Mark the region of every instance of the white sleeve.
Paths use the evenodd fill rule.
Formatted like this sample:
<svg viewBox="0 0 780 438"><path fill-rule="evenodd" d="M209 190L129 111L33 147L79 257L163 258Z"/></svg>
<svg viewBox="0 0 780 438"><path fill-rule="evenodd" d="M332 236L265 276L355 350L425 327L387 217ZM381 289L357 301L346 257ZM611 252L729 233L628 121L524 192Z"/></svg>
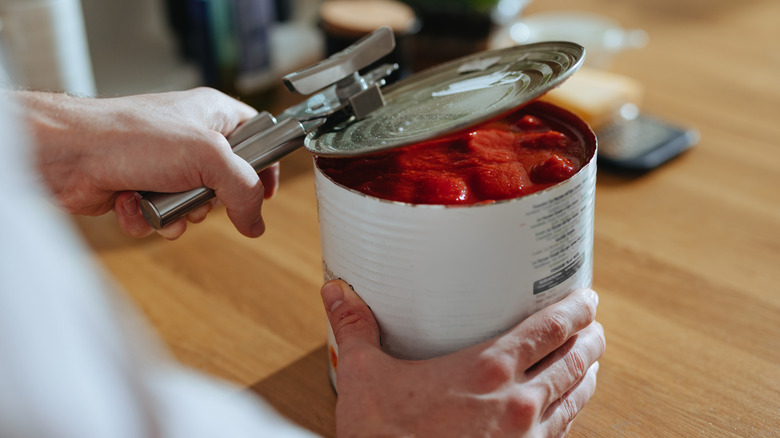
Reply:
<svg viewBox="0 0 780 438"><path fill-rule="evenodd" d="M264 403L246 392L210 377L185 368L169 359L141 321L140 316L103 276L65 218L50 205L31 171L22 132L9 116L8 103L0 99L0 187L4 188L0 210L0 435L11 437L83 438L178 437L184 438L215 437L309 437L310 433L287 422Z"/></svg>

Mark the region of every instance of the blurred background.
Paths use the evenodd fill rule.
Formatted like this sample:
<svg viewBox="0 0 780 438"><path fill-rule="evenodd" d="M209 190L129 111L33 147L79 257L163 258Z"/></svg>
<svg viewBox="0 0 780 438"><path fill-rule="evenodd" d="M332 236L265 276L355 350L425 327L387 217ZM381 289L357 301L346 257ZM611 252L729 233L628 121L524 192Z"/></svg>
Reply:
<svg viewBox="0 0 780 438"><path fill-rule="evenodd" d="M570 436L777 436L780 363L777 324L780 237L780 123L780 49L780 3L776 0L481 0L133 0L0 0L0 36L7 54L16 59L15 79L25 87L101 96L180 89L202 84L212 85L277 114L293 96L279 85L279 76L312 63L380 24L395 28L405 75L465 53L546 39L564 39L582 43L588 50L585 66L546 98L561 100L600 130L643 112L701 131L701 144L661 168L637 178L605 172L600 158L608 142L599 134L599 171L596 199L594 285L603 298L598 315L608 332L608 347L599 376L599 390ZM142 305L178 358L187 364L231 380L269 398L286 415L332 437L334 396L325 376L327 365L318 289L322 279L311 157L304 150L285 159L280 195L264 213L270 227L261 242L241 238L221 211L174 243L156 239L134 240L119 233L113 217L77 218L83 233L107 267Z"/></svg>
<svg viewBox="0 0 780 438"><path fill-rule="evenodd" d="M655 95L664 91L652 84L659 73L676 71L681 79L690 80L693 76L682 71L712 74L696 70L696 59L718 51L717 41L727 44L731 30L727 25L716 35L709 32L698 43L687 40L674 41L677 29L726 17L736 8L731 2L695 0L648 2L632 0L605 8L601 1L463 0L135 0L0 0L0 41L12 63L14 82L28 88L61 91L90 96L108 96L185 89L201 85L211 86L239 98L257 108L277 112L302 99L279 86L281 76L314 63L383 25L394 29L398 46L389 59L401 65L393 80L470 53L547 40L567 40L582 44L588 50L584 67L566 83L543 98L577 113L600 135L600 158L634 169L645 170L656 167L698 142L699 135L687 120L678 120L683 126L638 117L648 108L645 90L653 86ZM636 71L636 60L650 57L660 61L658 72ZM671 43L688 53L684 59L658 49ZM627 150L624 145L652 135L664 137ZM677 121L673 108L666 104L660 115ZM646 154L663 149L663 155L648 163ZM644 123L623 123L641 118Z"/></svg>
<svg viewBox="0 0 780 438"><path fill-rule="evenodd" d="M600 68L608 67L612 55L624 49L644 45L647 35L638 30L625 31L619 23L605 17L571 14L526 16L529 0L138 0L131 2L119 0L0 0L0 38L13 61L15 81L29 88L66 91L77 94L105 96L182 89L205 84L244 98L260 95L277 84L280 76L316 61L326 55L342 48L379 26L388 25L395 30L400 45L396 55L405 75L456 57L482 50L547 39L579 40L588 44L589 63Z"/></svg>
<svg viewBox="0 0 780 438"><path fill-rule="evenodd" d="M214 87L255 107L277 113L302 99L279 86L281 77L338 51L381 26L390 26L395 32L398 48L382 62L397 62L401 68L389 78L393 81L455 58L486 50L550 40L574 41L587 47L585 66L562 86L543 98L572 111L588 122L600 137L600 160L643 170L656 167L698 142L698 134L693 130L639 117L644 99L644 85L628 75L611 72L615 60L627 52L640 52L651 41L648 32L637 25L644 14L658 7L637 4L614 7L614 16L593 13L589 9L603 11L597 4L561 2L521 0L135 0L0 0L0 41L11 64L15 83L27 88L66 92L88 96L112 96L186 89L201 85ZM664 137L636 146L636 137L646 137ZM664 153L648 162L647 154ZM644 123L625 123L640 118Z"/></svg>

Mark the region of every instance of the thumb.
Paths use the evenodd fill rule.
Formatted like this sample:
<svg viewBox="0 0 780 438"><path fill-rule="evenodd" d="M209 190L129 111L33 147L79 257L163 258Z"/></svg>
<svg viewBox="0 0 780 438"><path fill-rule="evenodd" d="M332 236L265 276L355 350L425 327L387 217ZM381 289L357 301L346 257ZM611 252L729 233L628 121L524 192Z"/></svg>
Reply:
<svg viewBox="0 0 780 438"><path fill-rule="evenodd" d="M378 325L370 309L345 281L339 280L332 280L323 285L321 292L323 303L340 352L353 346L369 344L379 349L380 338Z"/></svg>

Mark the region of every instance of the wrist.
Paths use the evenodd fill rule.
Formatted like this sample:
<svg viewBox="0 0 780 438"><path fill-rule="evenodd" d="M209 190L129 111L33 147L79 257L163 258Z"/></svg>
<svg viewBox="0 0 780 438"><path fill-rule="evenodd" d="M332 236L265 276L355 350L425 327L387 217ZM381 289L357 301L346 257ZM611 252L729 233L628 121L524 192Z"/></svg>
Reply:
<svg viewBox="0 0 780 438"><path fill-rule="evenodd" d="M87 145L94 133L87 128L86 120L93 127L105 114L97 106L99 100L75 97L66 94L28 91L18 91L16 95L22 116L34 145L34 159L35 165L45 185L57 198L62 207L71 212L77 212L71 196L79 197L83 186L91 185L91 172L84 169L89 167L91 152Z"/></svg>

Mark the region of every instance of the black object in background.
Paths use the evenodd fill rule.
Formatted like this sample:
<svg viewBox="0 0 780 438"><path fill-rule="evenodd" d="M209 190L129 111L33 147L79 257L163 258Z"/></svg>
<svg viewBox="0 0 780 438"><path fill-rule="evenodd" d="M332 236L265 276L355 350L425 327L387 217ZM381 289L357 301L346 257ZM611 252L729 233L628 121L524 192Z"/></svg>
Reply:
<svg viewBox="0 0 780 438"><path fill-rule="evenodd" d="M195 57L191 46L188 41L191 30L190 22L186 0L165 0L165 16L174 36L179 52L183 59L191 60Z"/></svg>
<svg viewBox="0 0 780 438"><path fill-rule="evenodd" d="M617 122L596 131L598 142L598 164L608 169L642 172L651 170L667 162L698 143L700 135L697 130L676 125L657 118L640 113L635 119Z"/></svg>
<svg viewBox="0 0 780 438"><path fill-rule="evenodd" d="M286 22L290 21L293 17L294 9L293 11L294 6L292 0L275 0L276 21L281 22Z"/></svg>
<svg viewBox="0 0 780 438"><path fill-rule="evenodd" d="M279 16L276 8L278 4L286 8L283 14L288 17L291 13L289 0L165 0L166 16L168 23L176 38L180 54L185 60L194 62L200 69L203 84L231 94L245 94L254 92L253 88L263 88L262 82L272 67L270 33Z"/></svg>

